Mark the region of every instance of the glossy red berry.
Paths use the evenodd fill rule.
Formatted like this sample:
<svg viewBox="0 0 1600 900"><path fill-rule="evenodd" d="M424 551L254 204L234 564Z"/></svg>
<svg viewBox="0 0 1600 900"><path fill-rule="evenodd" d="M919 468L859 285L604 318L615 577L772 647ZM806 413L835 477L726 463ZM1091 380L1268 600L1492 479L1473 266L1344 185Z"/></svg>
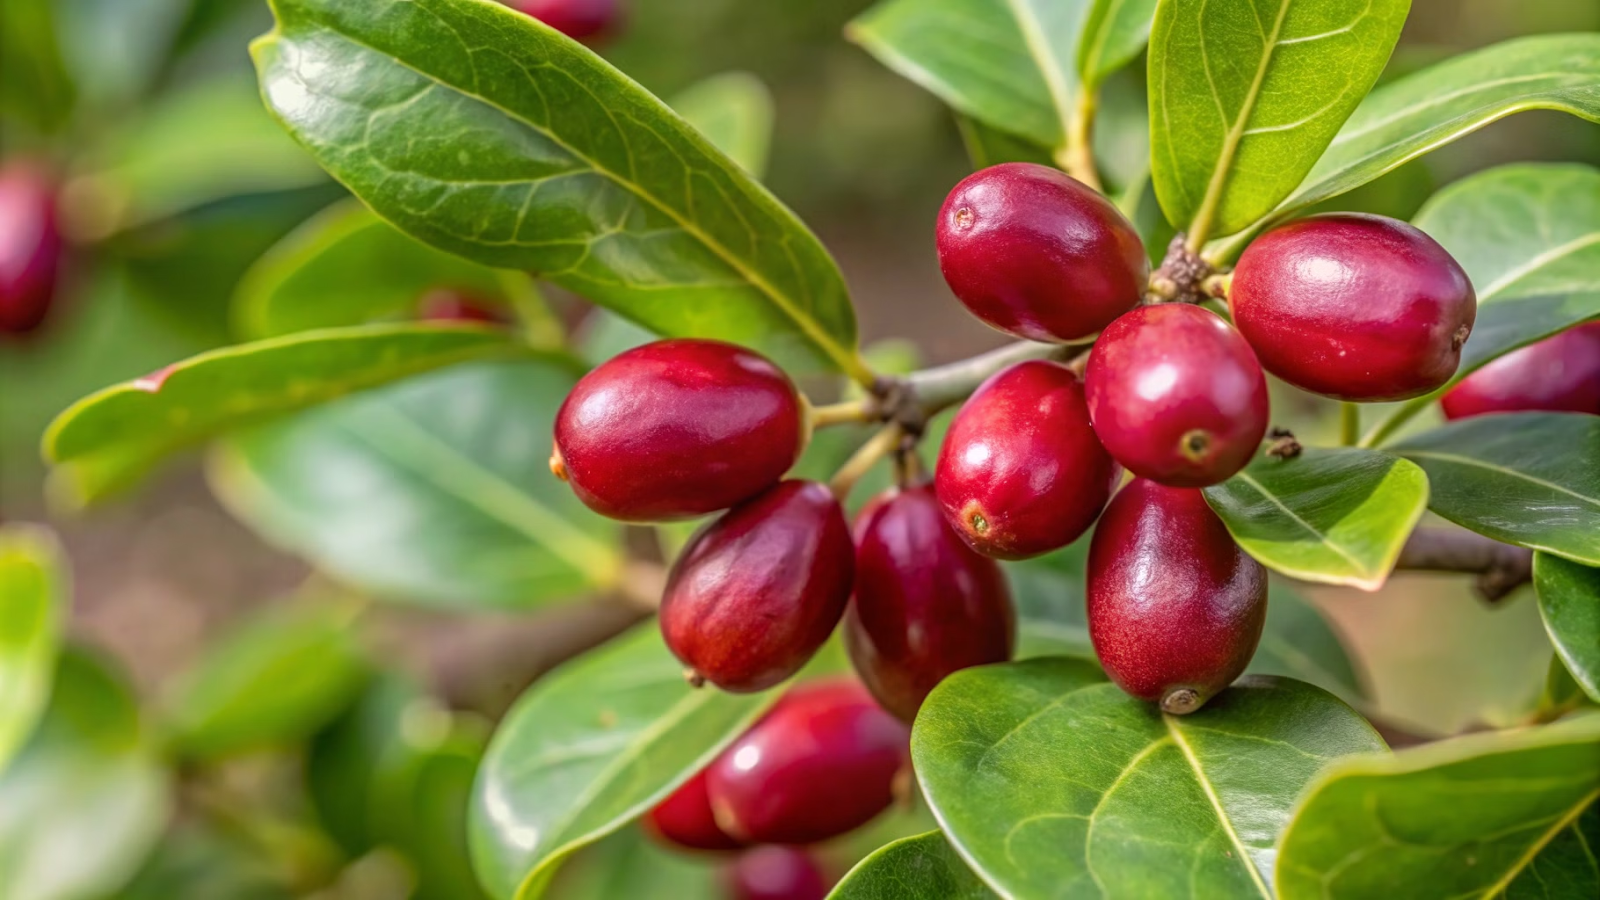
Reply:
<svg viewBox="0 0 1600 900"><path fill-rule="evenodd" d="M881 708L861 685L851 680L832 680L798 686L783 697L768 714L726 750L709 766L707 787L719 824L729 833L754 843L809 844L844 834L874 818L894 801L896 778L909 761L909 729Z"/></svg>
<svg viewBox="0 0 1600 900"><path fill-rule="evenodd" d="M960 182L947 197L939 214L936 236L940 267L951 289L973 314L993 327L1026 338L1044 341L1073 340L1095 333L1139 302L1146 285L1149 267L1145 250L1132 224L1104 197L1055 168L1029 163L1005 163L980 170Z"/></svg>
<svg viewBox="0 0 1600 900"><path fill-rule="evenodd" d="M1106 503L1121 471L1094 435L1081 382L1067 367L1048 361L1028 361L1003 370L982 384L956 416L942 446L935 475L935 490L949 522L970 546L989 557L1020 560L1067 545L1085 532Z"/></svg>
<svg viewBox="0 0 1600 900"><path fill-rule="evenodd" d="M737 346L710 340L679 339L659 341L626 351L585 375L570 393L555 420L552 468L591 509L616 519L644 522L690 518L730 507L752 497L776 483L800 455L803 431L801 397L787 376L763 356Z"/></svg>
<svg viewBox="0 0 1600 900"><path fill-rule="evenodd" d="M671 570L659 614L666 645L693 673L727 691L748 692L767 689L790 677L813 656L839 622L849 598L854 570L854 548L841 506L825 486L811 481L786 481L730 511L700 531L683 550Z"/></svg>
<svg viewBox="0 0 1600 900"><path fill-rule="evenodd" d="M1265 377L1253 351L1238 331L1217 315L1198 307L1177 302L1137 308L1118 319L1102 333L1091 353L1085 375L1086 397L1096 436L1116 460L1136 475L1174 486L1201 487L1219 483L1243 468L1257 449L1268 427L1269 403Z"/></svg>
<svg viewBox="0 0 1600 900"><path fill-rule="evenodd" d="M64 244L57 223L55 191L50 180L39 168L19 161L7 164L0 172L0 333L22 334L36 329L46 319L55 291Z"/></svg>
<svg viewBox="0 0 1600 900"><path fill-rule="evenodd" d="M1600 415L1600 322L1591 322L1571 329L1498 358L1464 378L1440 399L1446 417L1451 420L1493 412L1537 411L1576 412Z"/></svg>
<svg viewBox="0 0 1600 900"><path fill-rule="evenodd" d="M912 721L927 694L950 673L966 667L1009 661L1013 649L1015 618L1006 578L998 563L973 551L949 526L930 485L891 490L873 500L858 516L855 529L857 546L855 593L844 620L844 639L856 671L873 695L886 709L906 722Z"/></svg>
<svg viewBox="0 0 1600 900"><path fill-rule="evenodd" d="M420 318L429 321L481 323L499 325L508 323L508 318L500 308L482 299L460 290L442 288L428 291L418 304Z"/></svg>
<svg viewBox="0 0 1600 900"><path fill-rule="evenodd" d="M730 866L726 876L729 897L733 900L825 900L829 890L828 878L810 854L798 848L781 846L767 846L753 849L743 854Z"/></svg>
<svg viewBox="0 0 1600 900"><path fill-rule="evenodd" d="M715 822L706 787L706 773L697 773L648 813L644 821L647 830L665 843L695 850L718 851L740 849L747 845L723 831Z"/></svg>
<svg viewBox="0 0 1600 900"><path fill-rule="evenodd" d="M575 40L584 40L600 36L612 29L619 13L617 0L509 0L509 5Z"/></svg>
<svg viewBox="0 0 1600 900"><path fill-rule="evenodd" d="M1242 256L1231 280L1230 299L1234 322L1256 352L1264 368L1290 383L1317 394L1353 401L1389 401L1421 396L1445 384L1457 370L1461 350L1475 322L1476 298L1470 281L1458 263L1433 239L1407 223L1375 215L1337 214L1310 217L1276 228L1254 241Z"/></svg>
<svg viewBox="0 0 1600 900"><path fill-rule="evenodd" d="M1088 625L1094 649L1109 677L1130 695L1160 704L1165 711L1180 714L1194 711L1243 673L1258 644L1266 614L1267 582L1264 568L1240 549L1198 489L1168 487L1140 478L1130 483L1111 501L1093 536L1088 564Z"/></svg>

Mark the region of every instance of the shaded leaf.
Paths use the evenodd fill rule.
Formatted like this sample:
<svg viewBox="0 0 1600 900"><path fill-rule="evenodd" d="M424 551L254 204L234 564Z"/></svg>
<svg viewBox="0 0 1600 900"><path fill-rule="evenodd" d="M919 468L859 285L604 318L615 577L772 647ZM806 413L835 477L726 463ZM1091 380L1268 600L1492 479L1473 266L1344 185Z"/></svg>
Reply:
<svg viewBox="0 0 1600 900"><path fill-rule="evenodd" d="M1561 663L1592 699L1600 703L1600 569L1584 566L1544 553L1538 553L1534 560L1534 579L1541 614Z"/></svg>
<svg viewBox="0 0 1600 900"><path fill-rule="evenodd" d="M1055 165L1050 148L991 126L969 116L957 112L955 121L974 171L1007 162L1027 162L1042 165Z"/></svg>
<svg viewBox="0 0 1600 900"><path fill-rule="evenodd" d="M1329 691L1349 703L1367 696L1362 680L1339 634L1313 604L1280 580L1274 579L1270 584L1266 620L1260 642L1246 673L1293 677Z"/></svg>
<svg viewBox="0 0 1600 900"><path fill-rule="evenodd" d="M76 96L76 90L64 66L57 39L53 0L7 0L0 8L0 113L24 121L32 128L41 132L53 131L62 125L71 112Z"/></svg>
<svg viewBox="0 0 1600 900"><path fill-rule="evenodd" d="M1078 48L1078 71L1085 85L1096 86L1115 71L1127 65L1139 56L1148 41L1157 0L1094 0L1084 25Z"/></svg>
<svg viewBox="0 0 1600 900"><path fill-rule="evenodd" d="M941 833L935 832L905 838L886 845L864 859L846 875L829 896L830 900L924 900L929 897L944 900L990 900L997 897L967 866Z"/></svg>
<svg viewBox="0 0 1600 900"><path fill-rule="evenodd" d="M729 72L705 78L671 99L671 107L715 146L757 179L765 176L775 120L775 111L771 93L759 78L746 72Z"/></svg>
<svg viewBox="0 0 1600 900"><path fill-rule="evenodd" d="M70 595L69 572L54 534L41 527L21 524L0 525L0 772L32 733L48 701Z"/></svg>
<svg viewBox="0 0 1600 900"><path fill-rule="evenodd" d="M674 852L647 837L640 827L627 827L599 841L577 853L571 862L563 866L548 894L554 900L687 900L691 898L712 898L720 896L724 883L721 871L727 860L715 855Z"/></svg>

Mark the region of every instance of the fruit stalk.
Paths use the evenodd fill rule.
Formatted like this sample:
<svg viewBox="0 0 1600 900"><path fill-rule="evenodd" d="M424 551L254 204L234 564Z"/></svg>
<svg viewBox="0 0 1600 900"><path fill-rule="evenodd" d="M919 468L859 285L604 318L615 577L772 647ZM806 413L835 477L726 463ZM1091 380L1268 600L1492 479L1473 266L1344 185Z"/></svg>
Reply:
<svg viewBox="0 0 1600 900"><path fill-rule="evenodd" d="M1342 446L1355 446L1360 440L1361 415L1359 404L1346 401L1340 403L1340 442Z"/></svg>
<svg viewBox="0 0 1600 900"><path fill-rule="evenodd" d="M1104 192L1093 156L1092 140L1093 126L1098 100L1096 92L1085 89L1077 92L1076 100L1067 124L1066 145L1061 150L1059 162L1069 175L1097 191Z"/></svg>

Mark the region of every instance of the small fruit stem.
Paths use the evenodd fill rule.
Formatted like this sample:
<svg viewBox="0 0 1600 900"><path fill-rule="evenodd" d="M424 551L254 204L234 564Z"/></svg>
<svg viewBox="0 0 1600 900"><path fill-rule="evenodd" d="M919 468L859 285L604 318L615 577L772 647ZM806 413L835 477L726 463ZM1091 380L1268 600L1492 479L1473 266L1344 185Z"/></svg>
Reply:
<svg viewBox="0 0 1600 900"><path fill-rule="evenodd" d="M1103 192L1093 154L1092 135L1098 100L1095 90L1084 89L1078 91L1066 128L1066 143L1058 155L1058 161L1068 174L1098 192Z"/></svg>
<svg viewBox="0 0 1600 900"><path fill-rule="evenodd" d="M1083 353L1092 345L1094 337L1072 344L1050 344L1025 341L1016 343L964 360L916 372L906 378L904 383L911 391L923 416L930 416L967 398L989 377L1017 363L1033 360L1068 361Z"/></svg>
<svg viewBox="0 0 1600 900"><path fill-rule="evenodd" d="M822 428L844 424L855 424L873 421L876 417L872 401L863 399L811 407L811 420L813 428Z"/></svg>
<svg viewBox="0 0 1600 900"><path fill-rule="evenodd" d="M856 451L835 474L829 482L829 488L841 502L845 501L856 483L879 461L896 450L900 443L904 432L898 424L890 424L879 431Z"/></svg>
<svg viewBox="0 0 1600 900"><path fill-rule="evenodd" d="M1354 446L1360 441L1361 415L1359 405L1351 402L1340 402L1340 441L1342 446Z"/></svg>
<svg viewBox="0 0 1600 900"><path fill-rule="evenodd" d="M1438 392L1410 400L1394 410L1382 421L1361 439L1358 446L1365 448L1375 448L1382 445L1413 417L1426 408L1437 398Z"/></svg>
<svg viewBox="0 0 1600 900"><path fill-rule="evenodd" d="M521 271L501 270L497 273L503 290L513 307L521 324L524 338L530 346L536 349L552 350L562 348L565 344L565 329L533 278Z"/></svg>

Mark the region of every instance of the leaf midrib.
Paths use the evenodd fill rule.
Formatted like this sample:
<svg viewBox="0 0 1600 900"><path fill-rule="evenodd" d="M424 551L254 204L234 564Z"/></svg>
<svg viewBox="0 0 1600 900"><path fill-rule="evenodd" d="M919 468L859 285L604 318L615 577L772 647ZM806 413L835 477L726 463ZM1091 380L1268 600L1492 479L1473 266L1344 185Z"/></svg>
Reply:
<svg viewBox="0 0 1600 900"><path fill-rule="evenodd" d="M1494 299L1501 291L1526 276L1565 257L1572 255L1590 246L1600 245L1600 230L1579 237L1555 247L1549 248L1535 255L1504 273L1484 289L1478 296L1478 302L1483 303Z"/></svg>
<svg viewBox="0 0 1600 900"><path fill-rule="evenodd" d="M1419 457L1435 459L1454 464L1483 469L1538 485L1552 491L1568 495L1600 509L1600 499L1587 496L1555 483L1520 471L1486 461L1447 453L1400 448L1396 451L1408 457Z"/></svg>
<svg viewBox="0 0 1600 900"><path fill-rule="evenodd" d="M1252 487L1261 495L1315 537L1321 543L1331 549L1353 567L1354 571L1365 577L1370 577L1372 573L1356 558L1350 555L1348 551L1295 512L1245 471L1241 471L1236 475Z"/></svg>
<svg viewBox="0 0 1600 900"><path fill-rule="evenodd" d="M1491 900L1507 888L1511 883L1544 849L1561 832L1574 823L1589 806L1600 799L1600 789L1596 789L1581 799L1557 821L1515 861L1505 874L1482 893L1481 897L1485 900Z"/></svg>
<svg viewBox="0 0 1600 900"><path fill-rule="evenodd" d="M1274 896L1267 886L1248 849L1239 836L1198 758L1176 724L1174 716L1163 713L1161 717L1169 735L1190 766L1197 782L1211 804L1221 826L1237 852L1240 864L1246 868L1254 885L1265 900L1271 900Z"/></svg>
<svg viewBox="0 0 1600 900"><path fill-rule="evenodd" d="M1039 68L1052 102L1060 128L1060 142L1055 149L1060 150L1066 143L1072 111L1072 91L1066 80L1066 73L1063 67L1055 65L1048 38L1044 33L1042 24L1029 5L1029 0L1004 0L1016 21L1028 51Z"/></svg>

